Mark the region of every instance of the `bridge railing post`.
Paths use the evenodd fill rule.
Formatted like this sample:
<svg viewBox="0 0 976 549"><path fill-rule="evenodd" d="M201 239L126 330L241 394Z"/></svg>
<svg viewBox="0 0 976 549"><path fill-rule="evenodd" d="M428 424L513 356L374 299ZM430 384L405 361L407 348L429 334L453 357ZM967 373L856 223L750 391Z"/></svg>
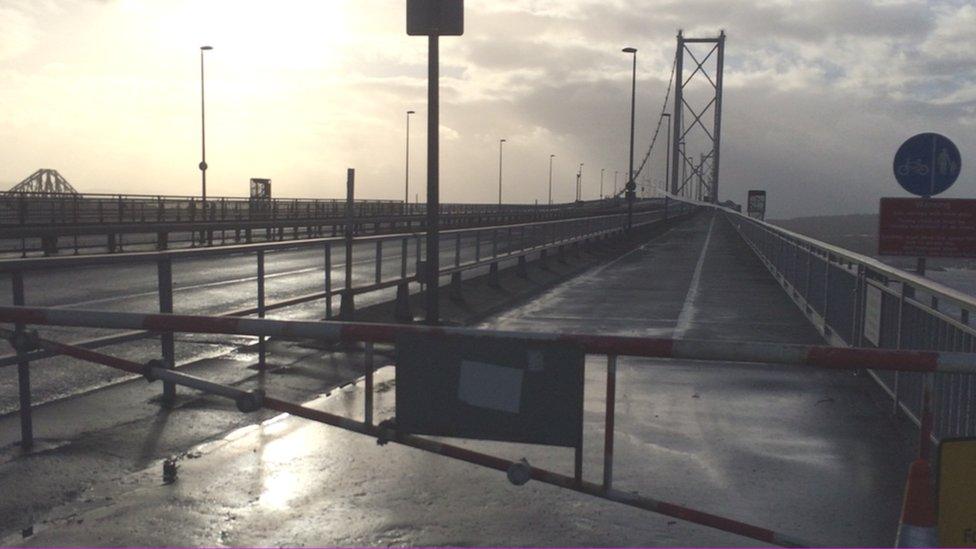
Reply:
<svg viewBox="0 0 976 549"><path fill-rule="evenodd" d="M415 244L415 274L419 280L422 277L421 269L420 269L423 256L422 255L422 243L421 238L419 235L414 238Z"/></svg>
<svg viewBox="0 0 976 549"><path fill-rule="evenodd" d="M383 244L383 240L377 240L376 244L375 261L375 284L381 284L382 272Z"/></svg>
<svg viewBox="0 0 976 549"><path fill-rule="evenodd" d="M256 261L257 303L257 310L258 318L265 318L265 251L262 249L257 249ZM262 370L266 369L266 340L265 336L259 336L258 347L258 369Z"/></svg>
<svg viewBox="0 0 976 549"><path fill-rule="evenodd" d="M157 269L159 304L159 313L173 313L173 305L172 260L168 257L162 257L157 262ZM170 332L165 332L160 334L162 360L167 368L175 368L175 349L174 334ZM175 383L163 381L163 405L169 405L174 401L176 396Z"/></svg>
<svg viewBox="0 0 976 549"><path fill-rule="evenodd" d="M605 401L605 423L604 430L605 434L604 449L603 480L603 486L604 490L609 490L612 488L615 420L615 403L616 383L617 355L609 354L607 358L606 396Z"/></svg>
<svg viewBox="0 0 976 549"><path fill-rule="evenodd" d="M400 276L402 281L406 281L407 275L408 252L409 246L408 241L408 237L403 237L401 240L401 272Z"/></svg>
<svg viewBox="0 0 976 549"><path fill-rule="evenodd" d="M19 413L21 432L21 447L26 451L30 450L33 446L32 404L30 376L30 363L25 357L25 349L16 349L18 357L18 381L19 403ZM25 297L22 271L18 270L11 273L12 279L13 305L18 306L25 306ZM15 332L22 337L26 329L23 323L15 323Z"/></svg>
<svg viewBox="0 0 976 549"><path fill-rule="evenodd" d="M481 251L481 232L478 228L475 231L475 261L476 263L480 261Z"/></svg>
<svg viewBox="0 0 976 549"><path fill-rule="evenodd" d="M460 267L461 259L461 242L462 240L460 231L455 236L455 253L454 264L456 268Z"/></svg>
<svg viewBox="0 0 976 549"><path fill-rule="evenodd" d="M331 246L328 242L324 244L324 290L326 301L326 318L330 320L333 316L333 310L332 273L331 275L332 267Z"/></svg>

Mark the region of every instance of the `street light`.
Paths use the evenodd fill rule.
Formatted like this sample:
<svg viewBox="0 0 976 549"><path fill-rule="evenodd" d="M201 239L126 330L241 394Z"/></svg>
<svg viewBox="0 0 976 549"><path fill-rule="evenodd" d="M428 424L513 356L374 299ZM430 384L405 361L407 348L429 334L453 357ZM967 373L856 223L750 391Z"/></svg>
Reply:
<svg viewBox="0 0 976 549"><path fill-rule="evenodd" d="M617 184L619 170L615 170L614 173L614 198L615 196L616 198L618 185Z"/></svg>
<svg viewBox="0 0 976 549"><path fill-rule="evenodd" d="M406 213L408 209L409 201L409 148L410 126L410 115L415 114L415 110L408 110L406 113L406 150L405 173L405 188L404 211Z"/></svg>
<svg viewBox="0 0 976 549"><path fill-rule="evenodd" d="M206 204L206 171L208 167L206 161L205 130L204 73L204 52L212 50L212 46L200 46L200 70L201 78L200 82L201 88L201 160L199 167L201 172L202 196L202 203L205 208Z"/></svg>
<svg viewBox="0 0 976 549"><path fill-rule="evenodd" d="M552 182L553 164L553 160L556 155L550 153L549 162L549 170L548 193L548 203L550 207L552 204Z"/></svg>
<svg viewBox="0 0 976 549"><path fill-rule="evenodd" d="M498 203L500 207L502 203L502 145L507 141L504 138L499 140L499 174L498 197Z"/></svg>
<svg viewBox="0 0 976 549"><path fill-rule="evenodd" d="M603 200L604 180L604 176L605 168L601 168L600 187L600 193L599 198Z"/></svg>
<svg viewBox="0 0 976 549"><path fill-rule="evenodd" d="M581 182L583 163L580 163L577 175L576 194L576 200L577 202L581 200Z"/></svg>
<svg viewBox="0 0 976 549"><path fill-rule="evenodd" d="M626 194L628 205L627 230L630 230L632 226L632 209L635 198L635 193L636 185L633 180L634 176L634 145L635 111L636 79L636 57L637 49L630 47L626 47L621 52L633 54L632 85L630 136L629 169L626 188L627 190Z"/></svg>

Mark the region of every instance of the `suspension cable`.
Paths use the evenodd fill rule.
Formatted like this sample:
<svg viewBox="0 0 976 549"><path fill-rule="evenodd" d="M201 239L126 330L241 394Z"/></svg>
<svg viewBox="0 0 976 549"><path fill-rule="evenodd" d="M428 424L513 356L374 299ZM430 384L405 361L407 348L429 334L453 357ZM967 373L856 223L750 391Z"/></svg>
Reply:
<svg viewBox="0 0 976 549"><path fill-rule="evenodd" d="M672 88L676 66L677 57L674 58L671 69L671 74L669 78L668 85L661 111L649 148L642 161L639 167L633 175L633 180L636 180L645 166L653 150L655 144L658 138L661 127L666 111Z"/></svg>

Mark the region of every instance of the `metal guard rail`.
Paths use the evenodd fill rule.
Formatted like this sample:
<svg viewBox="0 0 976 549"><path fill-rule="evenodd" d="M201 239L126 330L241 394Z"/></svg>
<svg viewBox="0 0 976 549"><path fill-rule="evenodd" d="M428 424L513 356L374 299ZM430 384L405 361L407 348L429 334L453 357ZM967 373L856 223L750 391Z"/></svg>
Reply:
<svg viewBox="0 0 976 549"><path fill-rule="evenodd" d="M7 209L0 198L0 253L27 256L31 254L57 255L61 250L73 250L76 255L82 250L105 249L110 253L123 253L123 246L152 246L162 251L173 245L212 246L218 241L222 247L229 240L234 243L291 239L309 239L327 236L330 228L333 238L345 224L345 209L328 202L302 209L297 204L278 216L278 208L268 210L268 214L251 216L247 209L227 208L221 202L221 209L211 211L211 215L168 216L161 211L147 216L145 209L119 209L118 216L86 220L74 219L66 223L54 217L39 219L37 223L4 225L1 219ZM442 228L462 228L590 217L624 212L623 200L610 199L544 206L514 205L446 204L442 210ZM400 203L356 203L356 233L371 227L370 234L403 233L425 229L424 205L404 205ZM639 200L635 208L642 211L664 207L660 199Z"/></svg>
<svg viewBox="0 0 976 549"><path fill-rule="evenodd" d="M173 302L172 271L174 260L248 253L254 253L257 261L257 303L255 307L221 312L220 316L235 317L254 315L263 316L266 312L317 300L326 299L325 317L333 318L333 298L347 290L333 287L332 263L333 247L341 248L345 238L330 238L163 251L4 260L0 262L0 272L12 275L13 305L24 304L23 283L26 272L140 262L155 262L158 274L160 302ZM539 254L593 238L621 232L625 214L614 214L599 217L444 231L441 239L453 239L455 244L454 262L441 266L441 275L446 276L535 253ZM322 250L324 267L323 290L270 303L265 302L263 277L266 253L298 248L317 248ZM379 235L354 238L354 243L376 245L374 282L350 288L353 294L361 294L416 282L416 263L421 260L421 234L405 235ZM399 277L382 278L383 244L399 240L401 252ZM74 345L90 349L136 340L153 334L140 331L76 341ZM481 235L493 235L485 244L491 243L491 251L481 256L476 250L474 260L462 262L460 251L465 238L478 240ZM25 359L31 361L52 357L51 353L38 350L22 358L12 354L0 356L0 367L16 365ZM660 210L634 213L636 227L667 220ZM688 204L678 207L672 206L671 215L677 218L693 210ZM411 240L416 260L407 262L405 253ZM537 234L526 236L525 231L540 233L547 238L540 241ZM261 363L264 357L262 341L259 352ZM499 247L499 234L506 237ZM520 247L512 247L513 242L520 243Z"/></svg>
<svg viewBox="0 0 976 549"><path fill-rule="evenodd" d="M844 347L848 346L970 353L976 350L976 327L970 325L971 311L976 310L976 298L917 275L894 268L874 259L775 226L729 210L723 210L727 218L792 298L831 344ZM892 413L901 412L921 428L926 391L931 394L933 415L932 437L936 440L952 437L976 436L976 375L961 372L932 374L890 371L873 367L867 372L892 399Z"/></svg>
<svg viewBox="0 0 976 549"><path fill-rule="evenodd" d="M55 225L97 223L134 223L188 221L208 222L305 218L340 217L345 213L345 199L211 197L203 202L200 197L186 196L105 194L92 193L56 196L48 196L19 192L0 192L0 227L35 225ZM603 205L605 200L588 201L548 205L518 204L483 204L445 203L439 209L444 214L466 214L539 211L585 210ZM396 200L370 199L355 199L355 208L358 216L390 214L425 214L425 204L411 204Z"/></svg>

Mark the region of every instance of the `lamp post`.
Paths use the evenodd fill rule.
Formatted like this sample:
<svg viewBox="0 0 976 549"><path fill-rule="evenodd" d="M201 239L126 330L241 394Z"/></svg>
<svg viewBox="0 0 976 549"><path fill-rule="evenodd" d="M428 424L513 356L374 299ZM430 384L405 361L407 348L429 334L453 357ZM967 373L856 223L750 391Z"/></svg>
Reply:
<svg viewBox="0 0 976 549"><path fill-rule="evenodd" d="M601 168L600 187L600 193L599 198L602 200L604 197L603 193L604 189L604 176L605 168Z"/></svg>
<svg viewBox="0 0 976 549"><path fill-rule="evenodd" d="M405 170L405 189L404 210L406 214L409 206L409 149L410 127L410 115L415 114L415 110L408 110L406 113L406 147Z"/></svg>
<svg viewBox="0 0 976 549"><path fill-rule="evenodd" d="M201 77L200 81L201 91L201 160L199 167L201 174L201 189L202 205L204 208L204 216L206 213L206 171L208 167L206 160L205 129L205 123L204 62L204 52L212 50L212 46L200 46L200 71Z"/></svg>
<svg viewBox="0 0 976 549"><path fill-rule="evenodd" d="M504 138L499 140L499 175L498 194L498 198L499 210L502 203L502 184L503 148L503 143L507 142Z"/></svg>
<svg viewBox="0 0 976 549"><path fill-rule="evenodd" d="M581 201L581 182L583 163L580 163L577 175L576 194L576 201Z"/></svg>
<svg viewBox="0 0 976 549"><path fill-rule="evenodd" d="M628 204L627 229L629 231L632 226L632 213L633 203L636 197L635 195L636 185L634 181L634 145L635 111L636 79L636 57L637 49L630 47L626 47L621 52L633 54L632 83L631 115L630 132L629 166L626 197Z"/></svg>
<svg viewBox="0 0 976 549"><path fill-rule="evenodd" d="M616 198L617 192L617 187L618 189L617 183L619 170L615 170L614 173L614 195Z"/></svg>
<svg viewBox="0 0 976 549"><path fill-rule="evenodd" d="M548 190L548 205L551 206L552 204L552 182L553 164L553 160L556 155L550 153L549 160L549 167Z"/></svg>
<svg viewBox="0 0 976 549"><path fill-rule="evenodd" d="M670 174L671 144L671 113L664 113L661 117L667 117L668 120L666 124L667 128L667 141L666 164L664 184L664 190L666 194L669 192L668 182Z"/></svg>

